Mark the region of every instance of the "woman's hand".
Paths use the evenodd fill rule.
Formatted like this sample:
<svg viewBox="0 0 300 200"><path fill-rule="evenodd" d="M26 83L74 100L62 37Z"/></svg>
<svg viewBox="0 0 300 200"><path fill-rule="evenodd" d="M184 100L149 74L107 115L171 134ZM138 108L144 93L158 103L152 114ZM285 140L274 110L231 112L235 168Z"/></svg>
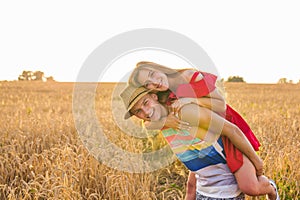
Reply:
<svg viewBox="0 0 300 200"><path fill-rule="evenodd" d="M257 156L258 157L254 160L253 165L255 166L256 170L256 175L259 176L263 175L263 162L261 158Z"/></svg>
<svg viewBox="0 0 300 200"><path fill-rule="evenodd" d="M188 122L183 121L177 118L174 114L175 113L170 113L167 117L164 125L167 127L172 128L176 130L190 130L191 128L191 127Z"/></svg>
<svg viewBox="0 0 300 200"><path fill-rule="evenodd" d="M172 102L171 106L171 110L170 111L176 115L177 115L182 106L186 104L193 103L193 101L197 101L196 99L192 98L182 98L178 99L173 102Z"/></svg>

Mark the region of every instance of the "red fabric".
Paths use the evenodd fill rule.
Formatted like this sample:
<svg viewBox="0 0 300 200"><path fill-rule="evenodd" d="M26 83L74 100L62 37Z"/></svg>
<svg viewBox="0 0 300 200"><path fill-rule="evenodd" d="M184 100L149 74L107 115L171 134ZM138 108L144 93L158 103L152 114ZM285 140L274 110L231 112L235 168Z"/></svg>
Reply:
<svg viewBox="0 0 300 200"><path fill-rule="evenodd" d="M198 71L193 74L189 84L182 84L178 86L175 93L171 92L166 103L168 106L172 104L173 101L181 97L190 97L197 98L201 97L206 96L216 88L215 83L218 77L214 75L209 73L201 72ZM203 76L204 77L202 79L196 82L194 81L200 72Z"/></svg>
<svg viewBox="0 0 300 200"><path fill-rule="evenodd" d="M255 136L251 129L245 120L232 108L227 104L226 115L226 119L239 127L244 134L247 138L255 150L258 151L260 146L260 144L258 140Z"/></svg>
<svg viewBox="0 0 300 200"><path fill-rule="evenodd" d="M192 97L197 98L202 97L207 95L211 92L216 88L215 83L218 77L212 74L201 72L202 75L203 75L203 79L200 80L196 82L195 80L198 75L200 72L195 72L189 84L183 84L179 85L176 91L176 95L178 98L185 97Z"/></svg>
<svg viewBox="0 0 300 200"><path fill-rule="evenodd" d="M217 79L215 75L208 73L202 72L195 72L189 84L183 84L178 87L175 94L171 93L169 97L169 102L177 98L184 97L189 97L198 98L206 96L216 88L215 84ZM260 144L254 134L245 120L232 108L227 104L226 113L226 119L232 123L238 126L247 138L255 150L258 151ZM242 166L243 162L243 155L231 142L227 137L222 137L223 144L227 162L228 166L232 173L236 171ZM200 81L195 81L195 79L199 73L203 74L203 79L199 80Z"/></svg>
<svg viewBox="0 0 300 200"><path fill-rule="evenodd" d="M227 104L226 113L226 119L232 123L238 126L247 138L251 144L253 148L257 151L259 150L260 143L259 142L250 128L246 121L232 108ZM222 139L226 156L227 164L232 173L236 172L242 165L243 163L243 156L242 152L235 147L228 138L224 137Z"/></svg>
<svg viewBox="0 0 300 200"><path fill-rule="evenodd" d="M236 172L243 164L243 156L242 152L235 147L227 137L223 136L222 135L222 140L224 148L227 164L229 168L232 173Z"/></svg>

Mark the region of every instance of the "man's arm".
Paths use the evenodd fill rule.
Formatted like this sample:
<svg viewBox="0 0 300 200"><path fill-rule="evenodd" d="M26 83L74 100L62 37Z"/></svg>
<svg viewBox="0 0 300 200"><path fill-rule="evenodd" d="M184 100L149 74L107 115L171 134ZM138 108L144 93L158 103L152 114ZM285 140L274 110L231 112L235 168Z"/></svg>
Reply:
<svg viewBox="0 0 300 200"><path fill-rule="evenodd" d="M196 178L194 173L192 172L190 172L189 175L187 182L186 193L185 200L195 200L196 198Z"/></svg>

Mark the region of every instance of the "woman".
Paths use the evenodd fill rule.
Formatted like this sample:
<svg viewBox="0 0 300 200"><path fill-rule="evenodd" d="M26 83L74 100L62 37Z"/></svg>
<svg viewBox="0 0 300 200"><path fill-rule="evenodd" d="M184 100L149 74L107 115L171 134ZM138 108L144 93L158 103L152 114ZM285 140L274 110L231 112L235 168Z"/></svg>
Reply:
<svg viewBox="0 0 300 200"><path fill-rule="evenodd" d="M186 69L176 70L151 62L139 62L129 78L129 84L136 86L143 86L149 89L159 91L159 92L167 91L167 97L165 92L161 96L161 101L163 101L167 104L171 104L178 98L181 103L176 102L178 108L179 107L188 101L210 109L215 112L224 117L229 121L237 125L249 140L255 150L257 150L260 145L247 123L243 119L243 118L228 105L224 106L224 100L214 85L217 77L211 74L202 72L198 72L193 69ZM253 164L247 159L243 155L230 141L230 138L222 137L223 142L226 154L226 159L231 172L234 173L240 188L246 194L255 196L270 193L270 187L271 185L266 177L262 176L262 165L258 165L254 162ZM153 129L158 128L163 125L173 128L177 128L188 127L185 123L170 115L160 124L152 122L147 124L147 127ZM256 177L255 170L250 174L252 166L255 166L258 177ZM205 128L207 129L209 125L205 124Z"/></svg>

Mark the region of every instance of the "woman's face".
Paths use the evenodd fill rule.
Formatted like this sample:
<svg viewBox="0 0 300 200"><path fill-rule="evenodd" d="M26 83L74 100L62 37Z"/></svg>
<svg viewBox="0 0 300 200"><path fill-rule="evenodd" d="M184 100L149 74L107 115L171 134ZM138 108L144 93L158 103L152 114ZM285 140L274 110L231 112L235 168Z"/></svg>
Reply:
<svg viewBox="0 0 300 200"><path fill-rule="evenodd" d="M164 73L150 69L144 68L146 69L141 69L137 75L138 77L135 79L137 80L139 84L143 85L145 88L149 89L153 89L157 91L164 91L168 90L169 86L168 78L167 77Z"/></svg>

